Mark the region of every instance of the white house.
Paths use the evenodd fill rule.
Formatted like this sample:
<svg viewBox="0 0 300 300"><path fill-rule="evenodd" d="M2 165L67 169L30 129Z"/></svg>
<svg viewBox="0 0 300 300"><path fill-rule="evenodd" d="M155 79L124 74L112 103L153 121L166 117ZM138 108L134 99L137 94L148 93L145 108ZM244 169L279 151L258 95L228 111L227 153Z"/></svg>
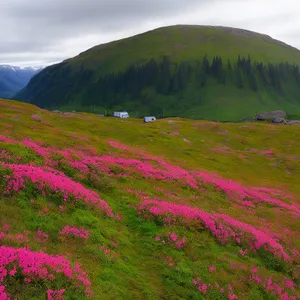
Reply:
<svg viewBox="0 0 300 300"><path fill-rule="evenodd" d="M144 121L145 123L152 122L156 121L156 117L152 116L146 116L145 118L144 116Z"/></svg>
<svg viewBox="0 0 300 300"><path fill-rule="evenodd" d="M129 114L126 112L114 112L114 117L125 118L129 118Z"/></svg>

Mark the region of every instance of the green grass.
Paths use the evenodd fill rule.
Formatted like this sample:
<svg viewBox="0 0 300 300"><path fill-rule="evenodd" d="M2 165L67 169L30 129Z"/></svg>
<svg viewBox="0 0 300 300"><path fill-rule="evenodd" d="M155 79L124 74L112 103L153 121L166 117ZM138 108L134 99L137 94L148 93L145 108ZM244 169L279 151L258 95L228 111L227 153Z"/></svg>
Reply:
<svg viewBox="0 0 300 300"><path fill-rule="evenodd" d="M183 60L196 60L206 55L211 59L215 56L219 56L223 57L225 62L228 59L235 61L238 55L247 57L250 54L254 60L258 61L276 63L284 61L292 63L298 63L300 59L299 50L283 44L263 35L255 33L251 33L244 35L238 33L236 29L232 29L233 33L227 32L225 28L201 26L182 26L177 26L162 28L129 38L103 45L97 46L68 61L68 64L77 68L83 67L89 69L96 69L99 74L112 73L123 70L136 62L147 61L152 58L159 59L164 55L169 55L175 61L179 62Z"/></svg>
<svg viewBox="0 0 300 300"><path fill-rule="evenodd" d="M69 254L72 261L78 260L89 275L95 299L228 299L221 292L213 290L204 296L192 284L193 279L199 277L206 283L218 283L225 287L231 284L239 299L277 299L258 284L249 281L250 270L256 266L265 277L271 276L283 281L284 276L296 280L297 265L280 262L267 252L250 253L242 258L239 254L240 246L233 244L221 245L207 230L196 224L187 225L180 223L166 225L156 218L145 218L138 215L135 206L143 200L128 192L132 189L145 192L152 198L159 197L166 201L173 201L199 208L205 211L223 213L254 226L262 225L261 217L271 224L269 228L278 233L284 227L294 232L299 232L299 219L288 217L272 206L260 205L251 213L235 206L228 196L209 185L203 185L204 190L195 190L178 183L144 178L137 174L132 178L118 178L119 169L115 168L112 174L101 174L100 181L94 181L90 178L81 179L79 172L69 166L58 154L55 158L61 162L57 168L72 179L97 192L112 208L114 212L123 216L121 220L110 218L82 204L68 205L65 214L56 209L62 198L54 194L44 196L30 183L23 192L7 195L3 192L7 183L3 178L8 172L0 167L0 219L10 224L12 233L30 232L29 246L33 250L56 254ZM75 149L93 147L99 155L124 155L124 151L111 148L107 143L107 139L113 139L191 171L209 171L248 186L257 186L278 189L295 196L294 202L299 204L300 194L299 178L300 172L300 135L299 126L279 126L261 123L221 123L173 118L159 120L155 123L145 124L139 119L99 118L96 114L76 113L69 117L39 109L34 106L13 101L1 101L0 134L21 141L26 137L62 149L70 148ZM20 156L21 160L13 162L23 164L33 162L38 165L45 165L46 161L26 147L0 142L0 151L5 150L14 157ZM45 299L45 291L48 283L37 282L20 290L20 286L13 280L8 291L19 295L21 299ZM72 239L62 243L58 238L58 233L65 225L84 226L92 235L87 241ZM155 241L155 236L174 232L187 238L187 245L183 250ZM48 242L41 246L32 238L37 229L41 229L50 236ZM280 242L299 250L299 240L293 235ZM115 259L109 258L98 249L101 244L119 254ZM74 293L67 286L66 299L85 299L84 294ZM25 245L0 239L0 245L20 247ZM42 208L52 203L49 213L41 216ZM261 153L271 148L275 154L269 157ZM42 122L33 121L32 114L40 114ZM232 263L246 266L246 271L232 267ZM225 146L231 154L225 154L216 150ZM175 267L169 267L167 257L173 257ZM140 159L138 154L128 153L129 158ZM211 273L207 270L213 263L217 270ZM58 287L64 287L65 282L61 280ZM73 136L89 138L86 141ZM291 199L281 199L288 204ZM33 205L29 199L37 200ZM114 242L119 245L114 249Z"/></svg>

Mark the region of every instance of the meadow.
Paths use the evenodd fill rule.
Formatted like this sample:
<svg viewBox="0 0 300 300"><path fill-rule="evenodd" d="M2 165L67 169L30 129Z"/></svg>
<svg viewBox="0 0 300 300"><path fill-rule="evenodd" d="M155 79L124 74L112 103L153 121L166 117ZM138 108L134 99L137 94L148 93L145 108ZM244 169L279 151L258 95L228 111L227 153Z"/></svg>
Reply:
<svg viewBox="0 0 300 300"><path fill-rule="evenodd" d="M300 125L287 126L264 123L225 123L169 118L148 124L133 118L125 120L84 113L55 113L15 101L0 100L0 299L236 299L276 299L295 300L299 298L300 244L299 238L300 194Z"/></svg>

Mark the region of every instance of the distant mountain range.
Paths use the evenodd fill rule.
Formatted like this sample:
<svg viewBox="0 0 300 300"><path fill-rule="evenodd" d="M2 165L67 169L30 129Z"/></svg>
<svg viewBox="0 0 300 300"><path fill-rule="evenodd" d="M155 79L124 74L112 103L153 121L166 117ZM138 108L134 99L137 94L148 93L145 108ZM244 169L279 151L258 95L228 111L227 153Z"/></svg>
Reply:
<svg viewBox="0 0 300 300"><path fill-rule="evenodd" d="M32 67L21 68L16 66L4 65L0 65L0 97L3 98L10 98L26 86L32 77L39 72L42 68L30 68Z"/></svg>
<svg viewBox="0 0 300 300"><path fill-rule="evenodd" d="M300 116L300 50L265 35L237 28L205 26L178 25L158 29L135 36L94 47L73 58L46 68L31 80L27 86L15 98L50 109L85 111L104 113L122 109L131 112L137 112L141 115L169 116L226 121L238 121L260 112L281 109L294 116Z"/></svg>

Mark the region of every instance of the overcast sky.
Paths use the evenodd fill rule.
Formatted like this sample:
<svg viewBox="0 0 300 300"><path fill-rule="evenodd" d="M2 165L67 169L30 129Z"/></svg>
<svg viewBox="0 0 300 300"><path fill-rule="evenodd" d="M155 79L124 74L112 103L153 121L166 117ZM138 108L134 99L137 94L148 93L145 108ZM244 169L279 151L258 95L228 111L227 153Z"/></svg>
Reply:
<svg viewBox="0 0 300 300"><path fill-rule="evenodd" d="M300 49L300 0L148 0L0 0L0 64L10 64L24 66L30 66L47 65L74 56L95 45L135 34L162 26L179 24L220 25L247 29L270 35Z"/></svg>

